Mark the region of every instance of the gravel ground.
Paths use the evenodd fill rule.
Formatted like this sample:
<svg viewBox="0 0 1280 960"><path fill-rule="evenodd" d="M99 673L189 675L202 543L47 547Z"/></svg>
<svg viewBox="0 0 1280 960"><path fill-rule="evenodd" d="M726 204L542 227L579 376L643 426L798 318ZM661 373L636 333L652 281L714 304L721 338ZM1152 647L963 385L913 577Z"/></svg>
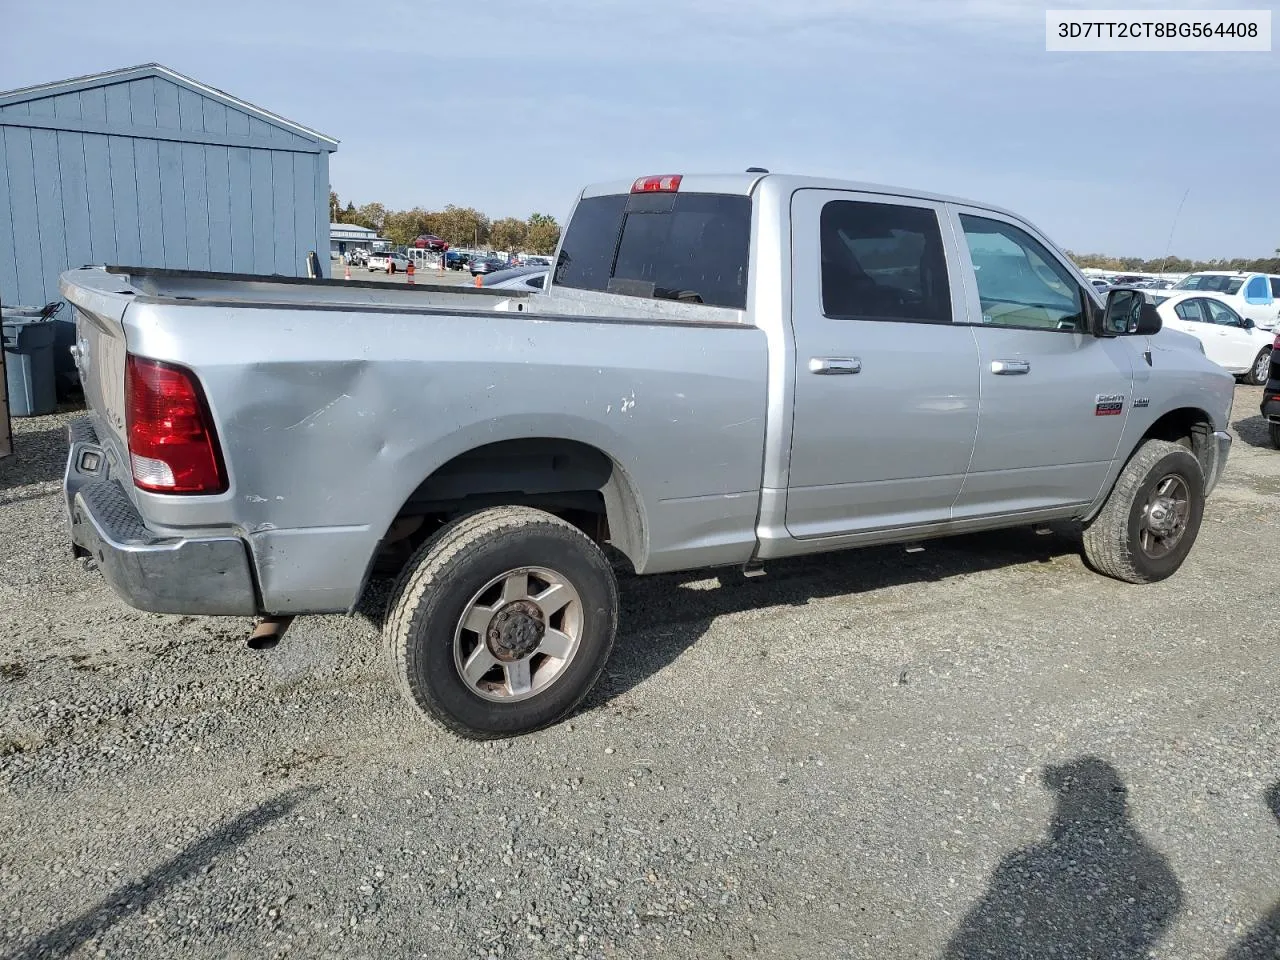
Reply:
<svg viewBox="0 0 1280 960"><path fill-rule="evenodd" d="M18 456L0 463L0 954L16 957L616 957L1275 958L1280 956L1280 646L1267 596L1280 462L1256 413L1260 390L1237 390L1235 451L1191 557L1177 577L1156 586L1130 587L1087 572L1068 538L1020 531L936 543L917 555L888 548L771 566L765 578L666 576L624 582L624 629L604 683L573 721L534 736L482 745L456 741L408 713L383 675L375 624L385 592L361 616L301 619L274 651L247 650L248 620L153 616L129 609L68 555L59 496L66 414L15 422Z"/></svg>

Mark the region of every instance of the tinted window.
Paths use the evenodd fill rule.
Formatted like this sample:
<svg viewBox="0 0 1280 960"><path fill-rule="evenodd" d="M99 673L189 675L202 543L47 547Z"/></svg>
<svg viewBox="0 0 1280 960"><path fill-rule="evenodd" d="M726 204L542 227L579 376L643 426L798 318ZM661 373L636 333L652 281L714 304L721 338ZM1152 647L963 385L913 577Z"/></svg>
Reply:
<svg viewBox="0 0 1280 960"><path fill-rule="evenodd" d="M565 286L591 290L604 290L610 277L627 198L620 195L583 198L575 208L558 257L554 283Z"/></svg>
<svg viewBox="0 0 1280 960"><path fill-rule="evenodd" d="M750 239L751 198L716 194L679 193L656 193L591 198L581 201L574 213L554 272L556 285L645 297L676 300L741 309L746 305L748 254Z"/></svg>
<svg viewBox="0 0 1280 960"><path fill-rule="evenodd" d="M1179 318L1185 321L1200 323L1201 322L1207 322L1202 313L1200 305L1202 301L1198 299L1191 299L1175 305L1175 312Z"/></svg>
<svg viewBox="0 0 1280 960"><path fill-rule="evenodd" d="M1280 299L1280 278L1273 277L1269 279L1271 294L1273 298Z"/></svg>
<svg viewBox="0 0 1280 960"><path fill-rule="evenodd" d="M1235 312L1225 305L1213 300L1206 299L1204 303L1208 310L1210 321L1215 324L1237 326L1242 325L1240 318Z"/></svg>
<svg viewBox="0 0 1280 960"><path fill-rule="evenodd" d="M982 312L981 323L1038 329L1084 331L1083 292L1067 269L1038 241L1020 228L1003 222L962 214L961 220L973 262Z"/></svg>
<svg viewBox="0 0 1280 960"><path fill-rule="evenodd" d="M937 218L932 210L915 207L855 201L832 201L823 206L820 220L822 299L825 316L843 319L905 320L909 321L947 323L952 320L947 270Z"/></svg>
<svg viewBox="0 0 1280 960"><path fill-rule="evenodd" d="M1189 290L1198 290L1231 294L1237 293L1243 284L1243 278L1220 275L1194 274L1185 278L1176 285L1174 289Z"/></svg>

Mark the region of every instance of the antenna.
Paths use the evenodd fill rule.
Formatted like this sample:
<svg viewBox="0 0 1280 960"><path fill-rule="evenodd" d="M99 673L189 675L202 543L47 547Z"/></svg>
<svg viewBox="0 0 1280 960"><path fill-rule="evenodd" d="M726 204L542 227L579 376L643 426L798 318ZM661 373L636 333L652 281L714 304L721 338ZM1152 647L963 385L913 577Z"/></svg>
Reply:
<svg viewBox="0 0 1280 960"><path fill-rule="evenodd" d="M1186 199L1191 188L1188 186L1184 193L1175 213L1168 238L1166 249L1166 253L1162 261L1161 274L1165 273L1169 257L1171 253L1172 242L1177 222Z"/></svg>

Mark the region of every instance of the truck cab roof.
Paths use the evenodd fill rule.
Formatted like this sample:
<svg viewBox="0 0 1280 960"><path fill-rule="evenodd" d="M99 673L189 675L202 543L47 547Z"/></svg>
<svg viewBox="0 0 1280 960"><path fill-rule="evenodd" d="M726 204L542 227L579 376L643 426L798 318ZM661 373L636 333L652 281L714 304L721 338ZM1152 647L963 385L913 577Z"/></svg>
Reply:
<svg viewBox="0 0 1280 960"><path fill-rule="evenodd" d="M915 198L932 202L959 204L989 210L1022 220L1022 216L989 204L913 188L857 181L780 173L712 173L682 174L678 192L752 195L764 184L784 194L802 189L821 189L847 191ZM581 193L581 198L630 193L636 180L615 180L588 185Z"/></svg>

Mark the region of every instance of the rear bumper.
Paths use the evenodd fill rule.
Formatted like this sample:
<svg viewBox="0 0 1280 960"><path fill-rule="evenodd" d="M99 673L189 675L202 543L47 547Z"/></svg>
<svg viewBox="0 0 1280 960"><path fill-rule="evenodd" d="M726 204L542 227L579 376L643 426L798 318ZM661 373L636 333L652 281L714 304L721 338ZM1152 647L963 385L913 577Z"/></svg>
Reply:
<svg viewBox="0 0 1280 960"><path fill-rule="evenodd" d="M1275 381L1269 381L1264 390L1264 394L1260 409L1263 416L1271 422L1280 422L1280 390L1274 389Z"/></svg>
<svg viewBox="0 0 1280 960"><path fill-rule="evenodd" d="M160 535L148 529L121 485L106 475L107 456L86 416L73 421L69 427L70 448L64 481L74 553L94 559L105 580L122 599L138 609L160 613L211 615L255 615L259 606L247 546L236 536L174 537Z"/></svg>

